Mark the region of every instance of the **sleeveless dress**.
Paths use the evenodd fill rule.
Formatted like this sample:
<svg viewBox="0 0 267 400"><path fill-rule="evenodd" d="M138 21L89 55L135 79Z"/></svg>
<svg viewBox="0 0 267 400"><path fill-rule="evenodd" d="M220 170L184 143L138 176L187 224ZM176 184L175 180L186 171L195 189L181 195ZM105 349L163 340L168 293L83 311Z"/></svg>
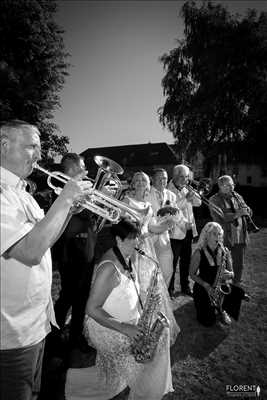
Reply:
<svg viewBox="0 0 267 400"><path fill-rule="evenodd" d="M195 281L193 288L193 296L196 312L197 319L202 325L207 326L211 326L215 324L217 314L215 308L211 303L210 299L207 292L204 287L199 284ZM242 299L244 298L244 290L235 286L231 285L231 293L224 297L222 308L232 317L236 320L238 320L241 306ZM199 270L198 274L200 278L204 281L208 283L212 286L216 278L217 272L219 267L216 265L210 265L209 261L203 249L200 249L200 262L198 270Z"/></svg>
<svg viewBox="0 0 267 400"><path fill-rule="evenodd" d="M130 390L129 400L147 399L160 400L168 391L173 391L170 364L170 351L158 351L152 361L146 364L138 364L130 352L130 339L126 336L114 330L101 325L93 319L87 316L85 319L85 332L90 342L97 350L96 365L91 367L78 369L69 369L67 373L65 391L66 400L107 400L113 397L129 386ZM140 316L138 309L138 295L139 287L137 281L135 286L132 280L118 269L113 261L108 260L99 264L98 268L106 262L112 263L116 269L120 280L119 285L113 289L103 305L104 310L121 321L136 324Z"/></svg>

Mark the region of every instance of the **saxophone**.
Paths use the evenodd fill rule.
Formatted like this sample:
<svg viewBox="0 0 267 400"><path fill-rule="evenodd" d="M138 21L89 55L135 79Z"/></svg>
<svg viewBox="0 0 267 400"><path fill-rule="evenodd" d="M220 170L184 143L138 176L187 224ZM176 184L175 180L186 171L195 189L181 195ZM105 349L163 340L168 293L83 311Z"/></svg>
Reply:
<svg viewBox="0 0 267 400"><path fill-rule="evenodd" d="M140 249L136 248L135 250L144 257L146 257L156 264L156 267L152 275L147 295L142 314L137 325L142 328L142 335L135 339L131 345L131 351L135 358L136 362L141 363L145 363L151 361L155 354L161 336L165 327L169 327L169 322L167 318L163 313L159 311L160 301L158 290L158 285L159 263Z"/></svg>
<svg viewBox="0 0 267 400"><path fill-rule="evenodd" d="M223 278L224 272L226 269L227 262L226 257L226 251L223 245L219 244L218 254L220 258L220 264L213 284L211 293L209 295L212 305L220 311L222 311L222 304L224 296L230 294L231 292L231 287L229 283Z"/></svg>

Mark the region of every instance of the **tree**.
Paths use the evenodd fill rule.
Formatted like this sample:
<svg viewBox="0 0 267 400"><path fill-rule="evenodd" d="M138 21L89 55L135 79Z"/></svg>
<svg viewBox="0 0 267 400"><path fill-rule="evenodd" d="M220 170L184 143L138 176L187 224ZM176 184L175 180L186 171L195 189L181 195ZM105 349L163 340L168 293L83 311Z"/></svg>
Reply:
<svg viewBox="0 0 267 400"><path fill-rule="evenodd" d="M237 15L233 16L221 5L214 5L211 1L205 2L198 8L194 1L186 1L182 8L182 14L185 24L184 39L179 41L177 47L160 58L166 72L162 82L163 92L166 97L165 104L158 110L160 122L172 132L177 144L184 155L193 154L198 150L204 151L206 155L210 154L215 144L225 143L230 145L234 143L245 142L260 148L266 143L267 124L267 13L262 13L258 16L255 10L248 10L243 20Z"/></svg>
<svg viewBox="0 0 267 400"><path fill-rule="evenodd" d="M55 155L62 154L67 151L66 145L70 142L66 136L60 136L58 127L51 121L53 117L53 111L60 106L59 92L63 87L67 73L68 63L66 62L68 55L65 51L62 36L63 32L55 22L54 17L57 7L55 0L1 0L0 5L0 120L18 118L37 125L40 130L43 149L43 156L45 160L52 160Z"/></svg>

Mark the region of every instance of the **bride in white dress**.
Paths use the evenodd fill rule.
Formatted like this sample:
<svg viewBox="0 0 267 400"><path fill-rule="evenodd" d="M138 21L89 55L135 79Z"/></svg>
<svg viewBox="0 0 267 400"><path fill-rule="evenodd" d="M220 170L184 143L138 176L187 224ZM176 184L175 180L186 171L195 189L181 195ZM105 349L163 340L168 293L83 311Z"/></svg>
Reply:
<svg viewBox="0 0 267 400"><path fill-rule="evenodd" d="M158 239L160 237L164 237L165 233L168 235L168 230L172 229L175 224L175 220L172 216L160 220L153 217L154 213L150 202L146 200L150 189L150 183L149 176L142 171L134 173L131 183L131 190L124 200L131 208L134 208L144 215L141 227L142 240L139 241L138 247L159 264L161 271L165 270L161 263L167 261L165 255L166 254L157 254L154 244ZM162 299L161 310L168 318L170 325L170 342L171 346L175 342L179 329L173 314L172 307L167 287L162 272L159 272L159 282L158 284ZM155 263L139 254L136 254L136 263L140 286L140 290L142 301L145 302L148 288L153 272L156 267Z"/></svg>
<svg viewBox="0 0 267 400"><path fill-rule="evenodd" d="M140 315L139 284L135 267L129 260L138 242L139 231L133 223L126 221L121 221L118 225L113 225L112 230L116 240L116 245L106 253L96 270L86 310L85 331L89 341L97 350L96 366L79 369L69 369L67 373L65 392L66 400L109 400L128 386L130 390L129 400L142 400L146 399L160 400L167 393L173 390L170 364L169 329L165 328L163 332L164 339L158 347L153 360L145 364L137 363L131 352L131 342L141 334L140 329L137 325ZM128 271L132 267L132 274Z"/></svg>

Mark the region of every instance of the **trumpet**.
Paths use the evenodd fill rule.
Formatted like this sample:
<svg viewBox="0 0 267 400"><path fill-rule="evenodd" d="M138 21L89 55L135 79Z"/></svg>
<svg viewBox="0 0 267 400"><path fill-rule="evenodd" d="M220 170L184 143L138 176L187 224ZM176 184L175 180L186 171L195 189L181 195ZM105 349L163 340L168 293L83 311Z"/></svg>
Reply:
<svg viewBox="0 0 267 400"><path fill-rule="evenodd" d="M128 216L133 219L139 223L143 223L142 222L147 210L140 212L130 207L124 203L104 193L94 187L92 183L92 190L90 194L86 195L84 199L80 200L78 204L83 208L88 210L97 215L103 219L100 224L102 228L102 221L107 220L113 224L118 223L123 216ZM48 186L52 188L57 195L59 195L63 189L61 187L53 185L51 181L53 179L65 184L72 179L67 175L58 171L52 172L45 169L37 164L35 164L35 168L40 171L48 175L47 182ZM87 180L91 180L90 178L86 177ZM98 232L100 227L98 227L97 230Z"/></svg>

